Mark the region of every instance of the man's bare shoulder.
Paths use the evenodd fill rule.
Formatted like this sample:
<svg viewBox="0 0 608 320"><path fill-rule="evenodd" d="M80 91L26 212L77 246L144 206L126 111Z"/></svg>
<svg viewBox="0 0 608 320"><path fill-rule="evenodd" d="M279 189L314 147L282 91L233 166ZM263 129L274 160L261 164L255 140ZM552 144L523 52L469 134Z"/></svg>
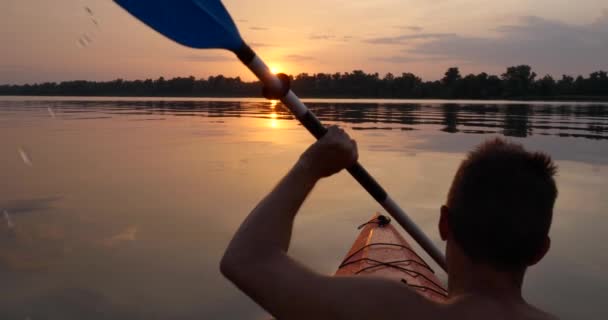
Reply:
<svg viewBox="0 0 608 320"><path fill-rule="evenodd" d="M452 319L468 319L519 320L559 320L559 318L522 301L516 302L510 302L498 299L493 299L474 297L468 297L466 298L452 299L444 305L445 309L453 316Z"/></svg>
<svg viewBox="0 0 608 320"><path fill-rule="evenodd" d="M535 307L534 306L528 305L531 311L530 312L529 317L523 319L530 319L549 320L559 320L559 318L553 315Z"/></svg>

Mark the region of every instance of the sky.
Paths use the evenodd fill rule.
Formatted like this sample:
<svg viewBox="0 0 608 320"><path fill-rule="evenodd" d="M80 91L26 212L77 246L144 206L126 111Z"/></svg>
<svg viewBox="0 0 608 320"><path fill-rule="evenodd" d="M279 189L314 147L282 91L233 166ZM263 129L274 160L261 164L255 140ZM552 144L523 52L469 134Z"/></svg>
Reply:
<svg viewBox="0 0 608 320"><path fill-rule="evenodd" d="M564 74L578 75L608 68L608 3L604 0L508 0L497 1L477 0L309 0L305 1L225 0L224 4L231 13L243 37L269 65L278 71L290 74L324 72L329 73L362 70L381 74L411 72L427 80L440 79L448 67L458 66L463 74L485 72L500 74L510 65L529 64L540 75L550 74L557 78ZM182 76L206 77L219 74L253 80L251 73L235 59L233 54L219 50L197 50L183 47L161 36L135 19L110 0L1 0L0 8L0 84L17 84L72 80L88 80L139 79Z"/></svg>

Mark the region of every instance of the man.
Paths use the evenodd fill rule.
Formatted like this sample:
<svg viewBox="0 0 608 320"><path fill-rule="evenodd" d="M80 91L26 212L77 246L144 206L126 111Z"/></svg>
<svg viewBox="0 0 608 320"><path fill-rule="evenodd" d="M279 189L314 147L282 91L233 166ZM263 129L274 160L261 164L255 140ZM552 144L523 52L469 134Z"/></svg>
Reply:
<svg viewBox="0 0 608 320"><path fill-rule="evenodd" d="M291 258L287 254L294 218L300 206L319 179L330 176L356 163L358 156L356 143L342 129L333 126L323 138L306 150L292 169L266 198L262 200L246 219L232 240L221 263L221 272L261 306L279 319L548 319L555 318L524 302L521 292L526 269L541 260L550 247L549 231L557 189L553 177L557 169L548 155L526 152L521 146L498 139L488 141L469 154L457 171L445 205L441 207L439 227L441 238L447 242L446 254L449 274L449 298L446 304L436 304L423 298L402 283L379 278L353 277L330 277L313 272Z"/></svg>

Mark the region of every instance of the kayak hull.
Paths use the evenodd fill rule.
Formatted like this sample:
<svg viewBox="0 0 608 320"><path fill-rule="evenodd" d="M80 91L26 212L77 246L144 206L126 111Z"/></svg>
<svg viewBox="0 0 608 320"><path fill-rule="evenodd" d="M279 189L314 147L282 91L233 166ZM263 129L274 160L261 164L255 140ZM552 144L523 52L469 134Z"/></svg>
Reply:
<svg viewBox="0 0 608 320"><path fill-rule="evenodd" d="M400 233L396 229L385 216L375 214L370 221L360 226L361 231L354 243L336 272L334 276L373 276L386 278L401 282L424 297L436 302L444 302L447 298L447 291L432 269L414 250Z"/></svg>

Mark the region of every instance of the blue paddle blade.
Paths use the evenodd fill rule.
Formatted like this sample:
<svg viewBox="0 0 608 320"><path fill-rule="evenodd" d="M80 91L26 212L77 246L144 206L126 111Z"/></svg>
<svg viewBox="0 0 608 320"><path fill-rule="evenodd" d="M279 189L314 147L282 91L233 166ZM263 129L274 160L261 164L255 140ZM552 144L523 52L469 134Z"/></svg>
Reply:
<svg viewBox="0 0 608 320"><path fill-rule="evenodd" d="M116 0L114 1L134 16L155 30L167 37L183 45L194 48L205 49L209 48L226 49L237 52L244 44L236 26L226 9L220 0Z"/></svg>

